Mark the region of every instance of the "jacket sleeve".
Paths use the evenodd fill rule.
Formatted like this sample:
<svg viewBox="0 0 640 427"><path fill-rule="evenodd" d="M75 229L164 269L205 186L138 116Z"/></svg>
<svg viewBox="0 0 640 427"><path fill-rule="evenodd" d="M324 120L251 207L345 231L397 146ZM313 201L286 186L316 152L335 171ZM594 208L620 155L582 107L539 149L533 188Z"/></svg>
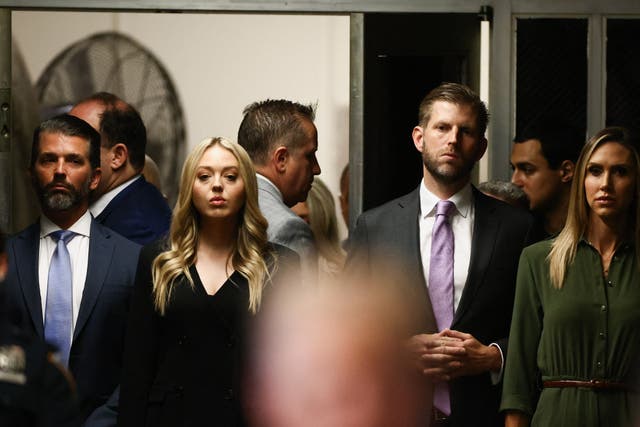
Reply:
<svg viewBox="0 0 640 427"><path fill-rule="evenodd" d="M148 246L143 249L139 260L131 304L125 341L123 368L120 395L120 410L118 418L118 426L140 427L145 425L146 411L149 392L156 373L158 352L159 316L154 307L153 302L151 269L153 261L159 252L156 246Z"/></svg>
<svg viewBox="0 0 640 427"><path fill-rule="evenodd" d="M368 231L366 218L364 215L360 215L357 219L355 228L350 234L347 243L347 258L345 264L347 270L352 271L356 268L368 269L369 257L369 252Z"/></svg>
<svg viewBox="0 0 640 427"><path fill-rule="evenodd" d="M539 393L538 388L538 381L537 356L543 321L542 306L540 295L538 291L540 284L536 282L536 277L533 273L533 262L544 262L544 260L530 259L529 252L525 250L520 259L518 271L514 309L509 340L509 351L506 362L501 410L518 410L532 417Z"/></svg>

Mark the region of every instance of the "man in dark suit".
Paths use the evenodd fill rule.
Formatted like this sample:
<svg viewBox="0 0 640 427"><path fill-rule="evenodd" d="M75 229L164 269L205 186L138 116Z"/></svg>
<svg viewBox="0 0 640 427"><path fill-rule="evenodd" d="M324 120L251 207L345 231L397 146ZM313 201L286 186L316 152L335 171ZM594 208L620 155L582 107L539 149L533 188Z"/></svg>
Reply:
<svg viewBox="0 0 640 427"><path fill-rule="evenodd" d="M39 125L34 134L30 172L42 207L40 220L19 233L8 241L7 249L9 268L6 284L9 302L15 316L21 318L24 327L36 337L55 346L60 364L68 367L75 379L82 418L86 418L106 401L118 385L122 364L123 342L130 295L134 280L140 246L126 239L94 220L88 210L90 192L96 189L100 180L100 136L89 124L76 117L62 114Z"/></svg>
<svg viewBox="0 0 640 427"><path fill-rule="evenodd" d="M146 131L143 121L135 109L114 95L102 92L96 94L74 106L70 113L88 122L102 134L101 157L102 179L92 197L90 211L97 221L133 241L143 245L156 240L168 233L171 217L171 211L164 197L156 187L147 181L141 173L145 163Z"/></svg>
<svg viewBox="0 0 640 427"><path fill-rule="evenodd" d="M0 361L0 422L0 426L59 427L74 427L79 425L79 416L72 379L66 370L53 360L45 343L22 330L11 317L5 298L5 281L8 265L5 249L5 236L0 229Z"/></svg>
<svg viewBox="0 0 640 427"><path fill-rule="evenodd" d="M410 283L397 285L422 304L418 313L414 336L408 341L423 374L431 379L434 386L434 406L431 425L460 426L496 426L504 424L498 413L501 375L512 313L517 265L520 252L528 242L532 219L527 213L480 193L470 184L471 170L487 149L487 141L484 136L488 120L486 107L475 93L463 85L446 83L431 91L422 101L419 112L419 125L413 129L413 141L423 160L423 180L416 190L360 216L350 241L350 265L361 263L370 270L392 257L402 263ZM442 245L442 233L435 227L447 227L447 245Z"/></svg>

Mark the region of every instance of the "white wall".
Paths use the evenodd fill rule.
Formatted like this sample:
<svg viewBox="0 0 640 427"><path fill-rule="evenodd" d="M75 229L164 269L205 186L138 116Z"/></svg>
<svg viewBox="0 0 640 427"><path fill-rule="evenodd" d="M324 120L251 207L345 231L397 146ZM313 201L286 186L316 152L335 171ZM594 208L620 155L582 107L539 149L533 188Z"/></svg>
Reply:
<svg viewBox="0 0 640 427"><path fill-rule="evenodd" d="M12 13L13 36L24 57L32 79L36 80L47 65L59 52L78 40L96 32L116 30L134 38L153 53L164 65L173 79L183 105L186 121L188 148L207 136L227 136L235 140L244 107L252 102L267 98L284 98L302 102L318 102L316 123L319 133L318 157L322 170L321 176L335 195L339 194L339 175L348 158L349 54L349 17L320 15L194 14L174 14L71 12L17 12Z"/></svg>

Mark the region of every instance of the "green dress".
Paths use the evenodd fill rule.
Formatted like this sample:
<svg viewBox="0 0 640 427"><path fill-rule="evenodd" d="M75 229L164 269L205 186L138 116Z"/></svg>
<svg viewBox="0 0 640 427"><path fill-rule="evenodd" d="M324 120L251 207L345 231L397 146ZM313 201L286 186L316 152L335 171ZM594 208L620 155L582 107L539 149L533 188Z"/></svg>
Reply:
<svg viewBox="0 0 640 427"><path fill-rule="evenodd" d="M634 247L628 244L620 246L611 261L608 278L604 277L599 253L585 240L579 242L574 263L568 267L563 287L555 290L550 281L547 257L551 247L551 239L527 247L523 252L519 264L515 302L505 372L501 410L519 410L530 416L532 426L594 427L607 426L630 426L636 395L625 391L597 390L586 388L541 388L541 380L587 380L596 379L631 383L629 376L638 370L640 342L640 277Z"/></svg>

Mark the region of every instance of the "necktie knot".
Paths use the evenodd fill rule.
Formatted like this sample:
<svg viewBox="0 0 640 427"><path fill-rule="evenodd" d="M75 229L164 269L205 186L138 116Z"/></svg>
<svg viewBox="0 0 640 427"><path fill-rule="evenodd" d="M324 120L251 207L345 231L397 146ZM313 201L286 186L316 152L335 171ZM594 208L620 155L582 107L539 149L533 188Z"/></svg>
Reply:
<svg viewBox="0 0 640 427"><path fill-rule="evenodd" d="M51 232L49 235L56 243L61 240L63 241L65 245L76 236L76 233L72 231L68 230L56 230L58 231Z"/></svg>
<svg viewBox="0 0 640 427"><path fill-rule="evenodd" d="M455 204L452 202L448 200L442 200L437 203L436 208L436 216L443 215L445 215L447 218L454 212L455 208Z"/></svg>

